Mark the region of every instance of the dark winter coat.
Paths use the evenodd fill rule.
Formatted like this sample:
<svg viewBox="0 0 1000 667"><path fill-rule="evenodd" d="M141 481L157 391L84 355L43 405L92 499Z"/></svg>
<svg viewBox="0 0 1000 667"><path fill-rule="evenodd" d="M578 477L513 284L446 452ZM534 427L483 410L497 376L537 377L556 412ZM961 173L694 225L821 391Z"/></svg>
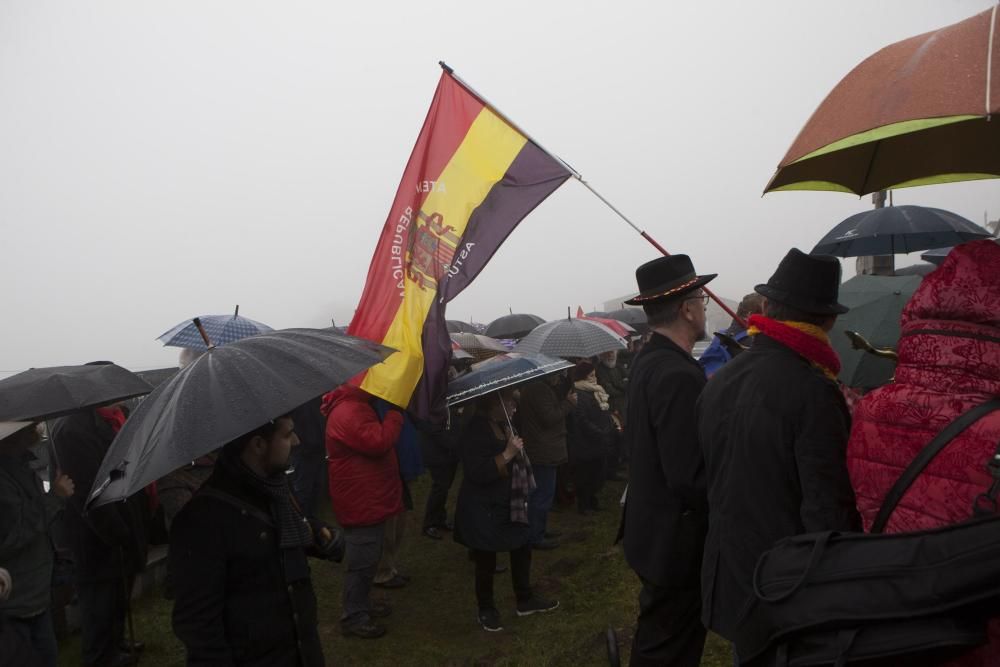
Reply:
<svg viewBox="0 0 1000 667"><path fill-rule="evenodd" d="M697 585L707 521L707 508L704 465L696 434L695 402L706 382L702 369L690 354L662 335L655 333L635 359L630 374L625 439L629 454L629 484L623 519L624 550L628 564L641 578L661 587L690 588Z"/></svg>
<svg viewBox="0 0 1000 667"><path fill-rule="evenodd" d="M463 469L463 478L457 501L454 518L455 523L454 538L457 542L471 549L497 552L510 551L521 547L528 541L529 533L527 524L511 522L511 487L510 470L512 463L503 464L501 455L506 446L505 439L496 437L488 419L484 416L477 414L466 427L461 441L460 452Z"/></svg>
<svg viewBox="0 0 1000 667"><path fill-rule="evenodd" d="M403 511L402 482L395 448L403 423L402 412L390 409L381 421L371 404L372 396L355 387L346 385L326 395L322 409L327 418L326 441L329 470L329 489L332 508L341 526L348 527L376 525Z"/></svg>
<svg viewBox="0 0 1000 667"><path fill-rule="evenodd" d="M144 521L148 508L145 493L139 492L122 503L112 503L89 510L87 514L83 514L84 503L108 448L115 437L112 427L97 415L94 410L85 410L54 421L51 426L51 435L57 454L59 469L73 480L76 491L67 501L64 522L67 544L73 556L77 582L111 581L122 576L123 564L119 555L119 548L123 549L125 569L129 572L140 572L146 567L147 533Z"/></svg>
<svg viewBox="0 0 1000 667"><path fill-rule="evenodd" d="M702 572L703 616L705 626L728 638L753 597L752 575L759 556L781 538L808 532L831 530L859 530L860 522L846 466L846 448L850 419L844 399L836 384L803 357L763 334L757 335L752 348L726 364L709 381L698 402L698 432L706 461L710 518Z"/></svg>
<svg viewBox="0 0 1000 667"><path fill-rule="evenodd" d="M62 504L58 498L44 493L41 481L28 464L33 455L27 452L5 452L0 445L0 566L8 570L14 583L9 598L0 601L0 613L17 617L29 617L44 612L50 605L50 593L54 556L53 545L49 536L49 527Z"/></svg>
<svg viewBox="0 0 1000 667"><path fill-rule="evenodd" d="M268 498L218 463L211 477L175 519L171 531L169 569L175 593L172 629L186 647L189 666L320 667L325 664L317 631L317 607L304 548L281 549Z"/></svg>
<svg viewBox="0 0 1000 667"><path fill-rule="evenodd" d="M603 459L610 451L616 429L609 412L601 408L592 391L577 389L577 403L572 413L571 430L569 437L569 460L574 464Z"/></svg>
<svg viewBox="0 0 1000 667"><path fill-rule="evenodd" d="M573 405L565 397L565 391L561 399L547 378L524 385L521 391L517 416L520 423L520 434L524 441L524 446L531 462L536 465L557 466L568 461L566 417L573 411Z"/></svg>

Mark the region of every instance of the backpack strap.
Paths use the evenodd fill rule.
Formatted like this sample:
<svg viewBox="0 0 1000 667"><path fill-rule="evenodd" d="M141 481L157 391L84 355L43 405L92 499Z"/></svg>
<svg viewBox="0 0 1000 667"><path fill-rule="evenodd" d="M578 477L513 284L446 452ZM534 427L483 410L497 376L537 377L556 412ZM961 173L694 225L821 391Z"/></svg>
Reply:
<svg viewBox="0 0 1000 667"><path fill-rule="evenodd" d="M250 504L224 491L211 487L204 486L198 491L198 495L215 499L231 506L265 523L273 528L274 524L272 517Z"/></svg>
<svg viewBox="0 0 1000 667"><path fill-rule="evenodd" d="M918 454L900 476L887 494L872 526L870 532L874 534L882 532L900 500L915 480L932 460L944 449L947 444L963 431L981 418L994 411L1000 409L1000 398L993 398L966 411L940 431ZM1000 491L996 480L1000 480L1000 461L995 461L997 465L994 486Z"/></svg>

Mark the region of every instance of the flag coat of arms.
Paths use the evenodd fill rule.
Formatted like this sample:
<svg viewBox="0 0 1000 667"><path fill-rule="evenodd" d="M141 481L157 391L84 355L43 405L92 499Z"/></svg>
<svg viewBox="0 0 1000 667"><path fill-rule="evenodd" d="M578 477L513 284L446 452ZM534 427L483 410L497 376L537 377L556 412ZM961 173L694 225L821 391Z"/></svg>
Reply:
<svg viewBox="0 0 1000 667"><path fill-rule="evenodd" d="M408 407L417 417L442 422L445 408L443 401L451 344L445 324L445 305L465 289L480 272L521 220L572 175L568 169L500 116L445 69L440 80L373 255L365 287L348 332L400 350L383 363L367 371L360 380L361 388L398 406Z"/></svg>

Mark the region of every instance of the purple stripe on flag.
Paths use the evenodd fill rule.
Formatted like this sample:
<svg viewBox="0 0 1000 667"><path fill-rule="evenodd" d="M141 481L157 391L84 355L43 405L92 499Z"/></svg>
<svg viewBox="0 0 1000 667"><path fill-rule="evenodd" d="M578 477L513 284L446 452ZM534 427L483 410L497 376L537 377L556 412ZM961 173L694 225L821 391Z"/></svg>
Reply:
<svg viewBox="0 0 1000 667"><path fill-rule="evenodd" d="M445 305L461 293L481 271L521 220L571 176L560 163L529 141L515 158L502 179L493 187L478 207L473 211L449 269L448 277L444 279L438 289L438 296L428 313L422 334L422 341L425 365L424 372L411 400L410 411L418 419L440 424L448 417L444 398L447 382L447 369L452 349L445 322Z"/></svg>

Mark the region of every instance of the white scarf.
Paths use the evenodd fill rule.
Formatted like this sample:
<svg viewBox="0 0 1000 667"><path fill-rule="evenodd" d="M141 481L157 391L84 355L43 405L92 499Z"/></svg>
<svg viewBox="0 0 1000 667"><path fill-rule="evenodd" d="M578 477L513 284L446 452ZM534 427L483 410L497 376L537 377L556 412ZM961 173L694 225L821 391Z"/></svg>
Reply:
<svg viewBox="0 0 1000 667"><path fill-rule="evenodd" d="M592 383L585 380L579 380L574 383L575 388L580 391L592 392L601 409L605 411L609 410L609 405L608 401L609 397L608 393L596 382Z"/></svg>

